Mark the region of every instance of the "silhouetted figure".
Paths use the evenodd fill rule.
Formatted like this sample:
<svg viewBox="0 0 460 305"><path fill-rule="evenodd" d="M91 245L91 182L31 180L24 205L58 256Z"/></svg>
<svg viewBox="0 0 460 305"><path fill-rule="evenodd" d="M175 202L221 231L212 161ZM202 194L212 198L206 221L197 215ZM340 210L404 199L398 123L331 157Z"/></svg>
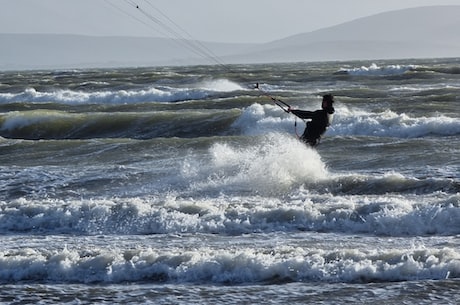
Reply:
<svg viewBox="0 0 460 305"><path fill-rule="evenodd" d="M293 110L290 108L287 110L301 119L308 119L312 120L306 123L306 127L304 132L300 139L311 146L315 146L319 144L321 137L325 132L327 128L331 124L333 115L335 111L333 107L334 100L332 94L328 94L323 96L322 105L322 109L314 111L298 110Z"/></svg>

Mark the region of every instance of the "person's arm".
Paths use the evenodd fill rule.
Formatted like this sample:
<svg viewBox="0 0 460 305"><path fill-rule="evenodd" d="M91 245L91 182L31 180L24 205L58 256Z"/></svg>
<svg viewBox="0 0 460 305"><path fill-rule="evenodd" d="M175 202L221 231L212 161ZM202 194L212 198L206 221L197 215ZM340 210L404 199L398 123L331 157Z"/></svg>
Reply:
<svg viewBox="0 0 460 305"><path fill-rule="evenodd" d="M290 112L298 117L302 119L312 119L314 116L314 112L312 111L299 110L295 110L289 109Z"/></svg>

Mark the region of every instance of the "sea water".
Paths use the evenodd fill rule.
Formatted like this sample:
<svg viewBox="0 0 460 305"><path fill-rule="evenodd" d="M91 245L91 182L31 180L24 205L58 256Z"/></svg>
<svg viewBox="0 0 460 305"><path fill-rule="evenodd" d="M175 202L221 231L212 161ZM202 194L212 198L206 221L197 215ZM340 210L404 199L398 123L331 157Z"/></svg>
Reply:
<svg viewBox="0 0 460 305"><path fill-rule="evenodd" d="M16 304L112 304L116 303L169 304L307 304L377 303L382 304L457 304L460 297L460 61L456 59L407 60L252 65L168 67L42 71L1 71L0 77L0 302ZM336 100L334 121L317 148L308 147L297 139L306 123L279 108L267 95L283 100L296 109L319 110L322 94L332 93Z"/></svg>

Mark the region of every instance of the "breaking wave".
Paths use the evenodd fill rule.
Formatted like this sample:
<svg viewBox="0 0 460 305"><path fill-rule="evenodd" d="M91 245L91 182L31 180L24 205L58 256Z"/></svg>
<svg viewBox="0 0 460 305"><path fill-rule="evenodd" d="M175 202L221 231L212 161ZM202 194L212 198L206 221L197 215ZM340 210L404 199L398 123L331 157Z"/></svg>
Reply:
<svg viewBox="0 0 460 305"><path fill-rule="evenodd" d="M357 76L377 76L396 75L403 74L409 71L415 70L418 67L414 65L388 65L383 67L379 66L375 63L373 63L369 66L362 66L358 68L342 68L336 73L341 74L345 74Z"/></svg>
<svg viewBox="0 0 460 305"><path fill-rule="evenodd" d="M369 136L384 137L407 138L415 138L433 135L444 136L460 135L460 119L443 115L439 115L431 117L414 117L408 114L395 112L390 110L379 112L351 109L343 106L339 106L334 117L333 123L327 131L327 135L338 136ZM254 104L244 110L243 114L236 120L233 126L241 130L244 135L256 135L266 133L267 129L282 132L302 134L305 125L301 120L297 120L291 116L285 115L275 106L266 105Z"/></svg>
<svg viewBox="0 0 460 305"><path fill-rule="evenodd" d="M223 79L205 81L195 84L189 84L186 88L162 86L157 86L148 88L138 89L111 90L97 91L63 89L52 91L41 91L31 87L27 88L21 92L15 93L0 93L0 104L25 102L30 103L53 103L73 105L84 104L127 104L153 102L160 102L167 103L191 100L199 100L217 96L221 93L244 90L240 85L231 81Z"/></svg>
<svg viewBox="0 0 460 305"><path fill-rule="evenodd" d="M321 282L330 283L340 282L351 283L358 283L421 280L434 280L460 277L459 256L458 252L447 249L426 249L422 247L404 250L398 249L376 249L370 250L345 248L333 250L294 247L290 246L267 248L250 248L242 250L227 249L219 250L203 247L193 250L174 248L164 251L151 248L119 249L107 249L101 248L87 249L83 246L78 248L68 247L58 250L32 249L28 248L17 250L1 251L0 265L2 269L0 276L0 282L9 283L31 281L66 283L121 283L125 282L226 284L251 283Z"/></svg>

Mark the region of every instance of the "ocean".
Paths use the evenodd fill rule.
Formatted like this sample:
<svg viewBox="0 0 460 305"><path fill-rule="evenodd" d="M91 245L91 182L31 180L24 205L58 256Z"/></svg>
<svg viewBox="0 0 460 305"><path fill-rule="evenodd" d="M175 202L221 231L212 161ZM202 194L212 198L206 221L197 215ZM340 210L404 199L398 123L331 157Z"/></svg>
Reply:
<svg viewBox="0 0 460 305"><path fill-rule="evenodd" d="M414 59L396 60L213 66L197 66L0 72L0 303L5 304L358 304L458 304L460 297L460 59ZM298 109L319 110L323 93L335 95L335 118L317 148L310 148L297 139L306 124L280 108L266 95L273 96ZM261 90L253 89L258 82Z"/></svg>

